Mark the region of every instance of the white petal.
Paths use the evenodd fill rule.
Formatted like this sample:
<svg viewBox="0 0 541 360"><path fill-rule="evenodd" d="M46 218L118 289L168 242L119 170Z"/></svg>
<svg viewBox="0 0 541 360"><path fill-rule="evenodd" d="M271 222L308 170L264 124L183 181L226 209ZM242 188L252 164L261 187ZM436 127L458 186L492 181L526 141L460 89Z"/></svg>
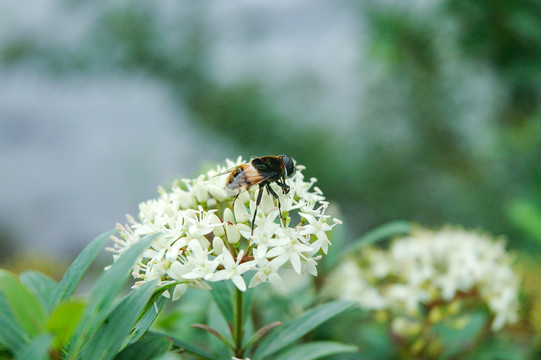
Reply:
<svg viewBox="0 0 541 360"><path fill-rule="evenodd" d="M214 254L216 255L221 255L224 249L224 243L222 239L220 237L216 236L213 238L212 247L213 245Z"/></svg>
<svg viewBox="0 0 541 360"><path fill-rule="evenodd" d="M246 292L246 285L244 280L242 276L240 275L236 275L231 278L232 281L238 289L244 292L245 290Z"/></svg>
<svg viewBox="0 0 541 360"><path fill-rule="evenodd" d="M172 300L175 301L179 299L180 297L184 295L188 288L188 285L184 283L183 283L175 286L175 288L173 292Z"/></svg>
<svg viewBox="0 0 541 360"><path fill-rule="evenodd" d="M279 273L273 272L275 273L271 273L268 277L269 282L274 286L283 291L285 291L287 290L285 285L283 281L279 275L277 274Z"/></svg>
<svg viewBox="0 0 541 360"><path fill-rule="evenodd" d="M227 237L227 241L232 244L236 244L240 241L241 236L237 227L230 223L226 223L225 228Z"/></svg>
<svg viewBox="0 0 541 360"><path fill-rule="evenodd" d="M302 270L301 265L301 261L299 255L295 253L291 253L290 256L290 262L293 268L297 274L301 274Z"/></svg>
<svg viewBox="0 0 541 360"><path fill-rule="evenodd" d="M236 201L234 205L234 214L237 221L237 222L242 223L240 222L245 222L252 219L252 215L249 214L245 205L240 201Z"/></svg>

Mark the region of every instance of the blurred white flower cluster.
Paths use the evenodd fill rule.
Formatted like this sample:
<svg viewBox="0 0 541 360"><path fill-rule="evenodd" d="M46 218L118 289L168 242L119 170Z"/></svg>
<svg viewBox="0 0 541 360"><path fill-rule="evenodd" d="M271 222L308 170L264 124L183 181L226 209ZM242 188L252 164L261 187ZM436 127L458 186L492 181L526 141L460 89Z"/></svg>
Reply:
<svg viewBox="0 0 541 360"><path fill-rule="evenodd" d="M285 225L281 222L276 200L265 191L255 221L253 236L251 232L252 215L255 210L255 195L258 185L240 194L235 202L227 193L225 184L227 172L244 162L239 157L236 162L226 160L225 166L219 166L193 180L183 179L172 184L171 190L159 189L159 197L139 204L138 220L128 215L128 223L124 226L117 224L119 235L112 238L114 245L109 250L115 253L115 259L133 244L149 234L159 234L148 249L141 255L133 269L133 276L140 280L135 285L155 279L159 279L159 286L175 284L172 294L173 300L177 299L191 286L209 289L208 281L231 280L239 290L246 291L246 285L243 275L251 270L253 275L248 286L252 287L267 281L283 288L284 284L277 271L283 266L290 266L299 274L306 272L317 276L316 264L321 257L321 252L326 253L330 244L326 233L341 221L334 219L328 224L329 215L324 214L328 206L320 189L314 185L316 178L306 182L302 173L303 166L297 165L295 174L286 180L291 190L285 195L276 184L270 184L279 196ZM293 218L298 223L292 227Z"/></svg>
<svg viewBox="0 0 541 360"><path fill-rule="evenodd" d="M402 334L419 328L418 319L424 316L430 316L432 321L437 320L434 314L441 313L442 306L458 311L461 301L475 301L488 308L493 315L491 328L495 331L517 320L519 280L510 266L511 260L505 249L503 240L494 240L490 236L460 229L447 228L440 231L434 232L424 229L418 229L409 236L394 241L387 251L373 248L365 250L358 259L345 262L338 268L331 281L333 292L340 297L358 301L362 307L369 310L384 311L392 317L393 330Z"/></svg>

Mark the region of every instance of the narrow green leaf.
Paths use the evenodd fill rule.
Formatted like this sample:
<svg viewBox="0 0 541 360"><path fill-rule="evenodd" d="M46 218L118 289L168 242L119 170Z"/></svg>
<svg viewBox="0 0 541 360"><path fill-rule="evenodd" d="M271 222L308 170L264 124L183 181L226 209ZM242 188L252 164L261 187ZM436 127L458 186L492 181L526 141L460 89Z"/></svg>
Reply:
<svg viewBox="0 0 541 360"><path fill-rule="evenodd" d="M140 318L142 318L148 311L151 308L155 309L155 307L154 303L160 299L167 299L166 297L162 296L163 293L170 288L180 284L180 282L174 282L159 287L156 289L147 303L142 313Z"/></svg>
<svg viewBox="0 0 541 360"><path fill-rule="evenodd" d="M204 360L215 360L221 357L213 353L211 353L206 350L193 345L188 342L185 342L177 338L156 332L147 332L147 336L151 335L152 336L166 336L173 341L173 345L178 348L188 353L193 354L198 356Z"/></svg>
<svg viewBox="0 0 541 360"><path fill-rule="evenodd" d="M83 359L93 360L104 359L111 359L126 342L130 332L135 324L140 313L153 293L156 285L156 280L150 282L146 282L123 298L107 317L98 329L85 347L82 354Z"/></svg>
<svg viewBox="0 0 541 360"><path fill-rule="evenodd" d="M293 347L283 352L278 356L272 358L275 360L287 360L294 359L313 360L332 355L347 353L357 352L358 348L352 345L329 341L321 341L319 342L313 342L296 346Z"/></svg>
<svg viewBox="0 0 541 360"><path fill-rule="evenodd" d="M204 330L216 337L218 339L229 348L233 349L235 345L232 342L228 337L219 332L219 331L208 325L196 323L191 325L192 328L199 328Z"/></svg>
<svg viewBox="0 0 541 360"><path fill-rule="evenodd" d="M345 249L344 253L348 253L355 252L389 237L394 236L400 234L407 234L411 232L412 226L409 222L401 221L395 221L381 226L373 230L359 238L353 241L352 245L350 247Z"/></svg>
<svg viewBox="0 0 541 360"><path fill-rule="evenodd" d="M244 346L244 350L249 348L255 343L265 336L270 330L278 326L282 325L282 323L278 321L269 324L261 328L248 340Z"/></svg>
<svg viewBox="0 0 541 360"><path fill-rule="evenodd" d="M60 349L67 343L77 327L81 318L85 308L85 304L80 301L69 300L62 303L57 306L50 316L46 326L48 331L54 334L53 347L55 349Z"/></svg>
<svg viewBox="0 0 541 360"><path fill-rule="evenodd" d="M206 310L206 323L213 328L218 330L222 334L228 334L225 336L228 336L232 345L233 339L230 325L233 325L227 323L223 316L222 316L218 307L215 302L211 302ZM226 358L229 360L232 354L232 348L225 343L219 340L214 336L208 333L208 340L205 345L206 349L220 355L220 359Z"/></svg>
<svg viewBox="0 0 541 360"><path fill-rule="evenodd" d="M252 300L254 291L254 289L248 288L243 294L244 299L243 300L243 314L244 325L248 321L251 308L252 304Z"/></svg>
<svg viewBox="0 0 541 360"><path fill-rule="evenodd" d="M35 338L23 348L18 352L15 358L17 360L30 360L28 359L37 360L49 360L49 346L52 337L49 335L42 335Z"/></svg>
<svg viewBox="0 0 541 360"><path fill-rule="evenodd" d="M42 305L44 309L49 309L49 305L51 301L58 284L57 282L46 275L39 272L33 271L26 271L19 276L20 281L30 289L36 296Z"/></svg>
<svg viewBox="0 0 541 360"><path fill-rule="evenodd" d="M210 284L212 288L211 294L222 315L228 324L233 324L234 313L233 306L233 292L231 282L227 281L218 281Z"/></svg>
<svg viewBox="0 0 541 360"><path fill-rule="evenodd" d="M146 236L138 242L134 244L114 262L112 266L108 270L103 272L97 280L91 291L88 302L88 306L81 323L73 337L75 341L72 344L67 359L73 359L78 355L83 343L89 338L105 319L109 313L113 303L127 281L131 268L144 249L148 247L157 235L156 234Z"/></svg>
<svg viewBox="0 0 541 360"><path fill-rule="evenodd" d="M0 342L6 345L12 353L16 353L25 345L30 342L30 338L16 319L4 296L0 291Z"/></svg>
<svg viewBox="0 0 541 360"><path fill-rule="evenodd" d="M115 230L111 230L98 236L88 245L84 249L77 257L68 269L58 285L50 303L48 311L51 311L61 302L71 296L89 267L110 237L117 231Z"/></svg>
<svg viewBox="0 0 541 360"><path fill-rule="evenodd" d="M275 330L261 343L253 357L255 359L260 359L275 353L292 343L326 321L343 312L351 308L356 303L348 301L337 301L325 304L317 307L306 312L300 316L286 323Z"/></svg>
<svg viewBox="0 0 541 360"><path fill-rule="evenodd" d="M151 360L168 352L172 346L173 341L167 337L163 336L154 336L150 337L146 337L128 346L115 356L113 360L132 360L136 359L141 360Z"/></svg>
<svg viewBox="0 0 541 360"><path fill-rule="evenodd" d="M7 304L14 316L27 334L31 337L37 335L43 330L46 319L46 314L41 304L34 294L25 286L19 280L15 275L5 270L0 269L0 290L4 296Z"/></svg>
<svg viewBox="0 0 541 360"><path fill-rule="evenodd" d="M129 342L131 344L137 342L147 331L163 308L168 299L163 296L159 296L156 300L153 300L153 297L147 302L153 305L144 308L142 317L138 320L133 330L132 331L131 338Z"/></svg>

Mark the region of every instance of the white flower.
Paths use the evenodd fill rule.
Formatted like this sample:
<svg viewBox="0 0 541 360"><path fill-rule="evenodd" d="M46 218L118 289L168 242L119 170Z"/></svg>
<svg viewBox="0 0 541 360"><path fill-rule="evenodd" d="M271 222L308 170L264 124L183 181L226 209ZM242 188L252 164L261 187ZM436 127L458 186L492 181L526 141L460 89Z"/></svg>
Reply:
<svg viewBox="0 0 541 360"><path fill-rule="evenodd" d="M326 220L331 216L327 215L324 215L326 209L329 203L321 201L322 205L320 206L321 211L317 217L313 215L306 213L298 212L302 217L308 221L308 224L304 226L304 230L301 230L301 234L313 234L318 239L312 244L316 252L322 249L325 254L327 254L330 243L326 234L328 232L336 225L340 222L336 222L331 225L327 224Z"/></svg>
<svg viewBox="0 0 541 360"><path fill-rule="evenodd" d="M119 236L112 237L113 244L108 250L112 251L114 261L132 245L148 234L158 234L150 247L143 252L132 269L133 276L139 280L135 286L152 279L158 279L160 285L175 284L173 288L163 294L176 300L186 291L187 287L210 288L207 282L230 280L242 291L246 290L245 276L253 270L250 288L266 281L280 288L285 287L278 271L283 266L290 266L298 273L309 272L312 276L317 276L317 262L321 257L320 252L327 253L330 244L327 234L340 221L334 218L332 223L327 223L330 216L325 214L328 205L320 189L314 186L316 179L305 182L302 172L305 168L298 164L296 174L285 180L291 189L286 195L276 183L269 184L279 197L279 201L264 190L261 203L257 208L257 216L253 225L252 221L259 187L254 187L237 195L235 202L227 193L225 184L227 172L244 162L240 157L235 161L226 160L225 166L218 166L192 180L184 179L174 181L170 191L160 187L158 191L159 197L141 203L137 220L128 215L128 225L117 225ZM291 224L293 218L301 220L300 224Z"/></svg>
<svg viewBox="0 0 541 360"><path fill-rule="evenodd" d="M274 259L270 261L266 258L265 253L260 254L254 253L258 271L252 278L249 285L250 288L254 287L258 285L263 282L269 281L273 285L280 289L280 290L285 291L285 285L278 273L278 269L280 268L280 263L278 260Z"/></svg>
<svg viewBox="0 0 541 360"><path fill-rule="evenodd" d="M282 264L289 262L295 271L300 275L302 271L301 264L302 260L306 260L313 251L313 248L300 240L303 236L301 233L290 228L279 228L276 232L279 236L271 240L272 249L268 251L266 256L269 258L275 257L277 263Z"/></svg>
<svg viewBox="0 0 541 360"><path fill-rule="evenodd" d="M212 280L217 281L228 279L232 280L232 281L239 290L244 291L246 290L246 285L242 275L243 274L252 268L253 261L249 261L241 263L244 253L242 249L238 255L236 260L234 260L231 254L226 250L223 254L223 259L222 264L224 267L224 269L218 271L213 275Z"/></svg>
<svg viewBox="0 0 541 360"><path fill-rule="evenodd" d="M420 309L441 304L449 304L463 298L474 299L480 304L485 304L494 315L492 330L500 330L504 325L516 322L518 306L518 279L510 267L510 259L501 240L495 241L490 236L458 229L447 228L437 232L419 229L410 236L394 241L388 250L366 249L358 258L356 263L349 261L342 264L331 279L335 285L333 291L338 296L359 301L362 307L371 310L387 310L396 316L421 317L423 313ZM342 276L340 283L335 280Z"/></svg>
<svg viewBox="0 0 541 360"><path fill-rule="evenodd" d="M191 252L191 256L186 260L190 263L191 269L188 273L183 274L183 279L199 279L210 280L214 274L216 268L220 265L219 258L215 258L211 260L209 257L210 255L209 249L203 249L199 241L197 240L193 240L188 244L188 248Z"/></svg>

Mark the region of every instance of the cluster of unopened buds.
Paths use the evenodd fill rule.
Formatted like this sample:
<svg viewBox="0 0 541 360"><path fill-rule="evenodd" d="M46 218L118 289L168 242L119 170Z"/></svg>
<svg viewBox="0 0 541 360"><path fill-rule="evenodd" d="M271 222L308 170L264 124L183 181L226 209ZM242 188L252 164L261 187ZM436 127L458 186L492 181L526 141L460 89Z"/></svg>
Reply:
<svg viewBox="0 0 541 360"><path fill-rule="evenodd" d="M171 291L164 294L177 300L189 286L208 289L208 282L231 280L239 290L246 291L245 277L251 276L248 286L253 287L263 282L269 282L283 289L284 284L277 270L285 266L290 267L298 274L306 272L315 276L317 272L316 266L322 255L327 253L330 244L327 234L340 221L325 214L328 206L320 189L315 184L315 177L306 182L303 175L304 166L297 165L294 173L289 175L287 182L288 192L283 191L284 186L272 181L268 183L270 190L263 188L259 206L257 201L258 185L233 195L226 189L227 173L245 163L240 157L234 162L227 159L225 165L213 169L193 180L183 179L173 183L170 190L159 189L159 197L140 203L138 219L129 216L127 225L118 225L118 236L113 237L113 245L110 249L114 254L115 259L133 244L149 234L158 234L150 247L143 252L133 268L133 276L138 280L134 286L158 278L158 286L171 285ZM253 215L257 208L257 214L253 223Z"/></svg>
<svg viewBox="0 0 541 360"><path fill-rule="evenodd" d="M417 229L409 236L395 240L387 250L373 248L365 249L359 257L342 263L330 281L334 294L340 297L358 301L363 308L386 314L386 319L390 316L392 330L399 335L413 334L427 323L425 316L429 317L428 322L442 321L445 315L460 315L460 308L466 304L487 308L491 314L491 330L496 331L517 320L519 281L511 266L512 259L506 251L503 240L495 240L489 235L456 228L445 228L439 231ZM459 318L462 325L467 322L465 318Z"/></svg>

